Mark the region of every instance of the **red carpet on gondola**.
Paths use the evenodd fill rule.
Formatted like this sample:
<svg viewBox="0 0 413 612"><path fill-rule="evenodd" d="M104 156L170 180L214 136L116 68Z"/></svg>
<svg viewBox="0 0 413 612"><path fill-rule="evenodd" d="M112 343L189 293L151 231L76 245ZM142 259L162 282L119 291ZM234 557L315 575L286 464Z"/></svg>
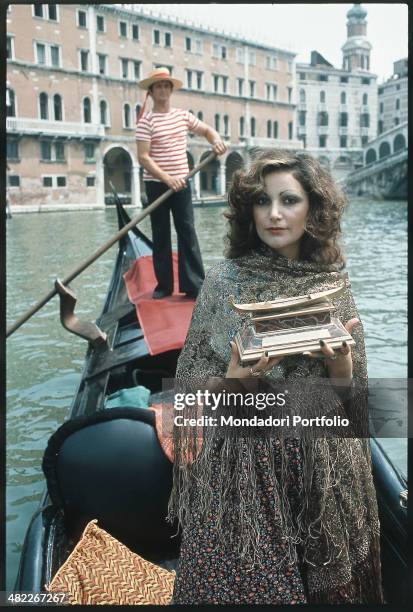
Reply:
<svg viewBox="0 0 413 612"><path fill-rule="evenodd" d="M173 252L174 286L174 292L172 296L159 300L152 300L152 293L157 283L153 269L152 256L145 256L139 257L124 275L128 296L131 302L135 304L137 314L150 354L155 355L169 350L178 349L183 346L191 320L194 304L194 300L189 299L178 293L178 263L177 254Z"/></svg>

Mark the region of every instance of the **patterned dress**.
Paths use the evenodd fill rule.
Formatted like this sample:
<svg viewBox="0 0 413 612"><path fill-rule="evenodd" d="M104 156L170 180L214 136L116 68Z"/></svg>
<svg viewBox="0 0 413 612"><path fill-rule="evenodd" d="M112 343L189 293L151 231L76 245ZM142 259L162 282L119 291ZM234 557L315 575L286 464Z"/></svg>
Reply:
<svg viewBox="0 0 413 612"><path fill-rule="evenodd" d="M181 548L181 553L174 590L173 603L180 604L274 604L272 605L306 603L304 581L298 564L288 564L286 546L277 536L277 532L272 517L275 511L272 492L274 484L269 467L268 449L261 439L256 441L257 470L258 479L256 493L260 500L260 524L262 528L260 542L260 547L265 553L264 561L257 567L251 568L246 562L242 563L238 554L229 547L222 549L216 542L216 522L214 512L209 514L207 523L201 521L197 507L197 497L194 491L193 506L194 511L191 516L190 523L185 530ZM288 484L291 499L300 495L296 485L302 466L298 441L293 439L285 442L291 468L291 480ZM276 461L279 465L279 440L272 440L272 448ZM214 468L215 478L219 478L218 456Z"/></svg>

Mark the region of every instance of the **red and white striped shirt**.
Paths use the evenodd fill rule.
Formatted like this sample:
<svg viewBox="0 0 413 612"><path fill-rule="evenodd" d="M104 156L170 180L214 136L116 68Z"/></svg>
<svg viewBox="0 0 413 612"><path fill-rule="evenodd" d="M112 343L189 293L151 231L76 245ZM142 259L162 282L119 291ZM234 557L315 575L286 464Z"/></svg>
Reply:
<svg viewBox="0 0 413 612"><path fill-rule="evenodd" d="M145 113L138 123L136 129L136 140L150 142L149 155L159 166L163 170L175 178L184 178L189 172L187 157L187 133L196 129L199 124L199 120L193 114L188 111L173 108L168 113L155 113L151 111ZM143 179L161 182L150 174L144 169Z"/></svg>

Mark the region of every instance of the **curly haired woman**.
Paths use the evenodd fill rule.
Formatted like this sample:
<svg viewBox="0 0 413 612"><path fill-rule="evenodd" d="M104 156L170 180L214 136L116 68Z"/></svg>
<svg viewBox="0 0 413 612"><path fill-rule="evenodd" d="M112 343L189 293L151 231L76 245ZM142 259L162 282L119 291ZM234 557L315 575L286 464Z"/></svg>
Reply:
<svg viewBox="0 0 413 612"><path fill-rule="evenodd" d="M173 600L177 604L231 604L382 603L378 514L367 434L367 375L363 333L348 282L344 293L333 299L337 314L356 343L352 349L345 343L336 351L323 341L318 352L270 358L265 354L251 367L242 367L233 337L242 328L242 320L229 303L232 295L236 302L254 302L313 293L343 285L344 258L338 241L345 200L330 176L313 157L281 151L263 152L247 172L239 171L234 176L229 193L229 224L227 258L209 270L197 302L186 342L179 359L176 377L181 389L191 390L220 379L258 379L265 374L265 381L299 382L296 402L310 411L316 407L347 415L364 433L357 437L335 436L293 438L286 436L231 436L224 438L204 431L201 452L196 456L197 441L192 432L181 427L174 428L174 484L170 502L170 518L178 517L182 530L182 546ZM306 395L306 381L327 381L315 400Z"/></svg>

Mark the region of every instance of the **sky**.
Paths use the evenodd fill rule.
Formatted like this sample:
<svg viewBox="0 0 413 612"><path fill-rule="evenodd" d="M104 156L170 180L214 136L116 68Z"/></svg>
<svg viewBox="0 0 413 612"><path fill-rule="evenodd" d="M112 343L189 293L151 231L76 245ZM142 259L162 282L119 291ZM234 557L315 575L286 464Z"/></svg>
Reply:
<svg viewBox="0 0 413 612"><path fill-rule="evenodd" d="M296 62L310 62L310 50L317 50L331 63L340 69L342 65L341 47L347 38L346 13L354 4L341 3L319 4L284 4L280 3L264 4L231 4L135 4L163 16L174 16L192 21L198 25L204 26L208 25L230 34L240 35L244 38L253 40L290 50L297 53ZM393 62L408 55L408 8L406 3L362 3L367 12L367 38L372 45L371 60L371 71L378 75L378 83L382 82L393 74Z"/></svg>

